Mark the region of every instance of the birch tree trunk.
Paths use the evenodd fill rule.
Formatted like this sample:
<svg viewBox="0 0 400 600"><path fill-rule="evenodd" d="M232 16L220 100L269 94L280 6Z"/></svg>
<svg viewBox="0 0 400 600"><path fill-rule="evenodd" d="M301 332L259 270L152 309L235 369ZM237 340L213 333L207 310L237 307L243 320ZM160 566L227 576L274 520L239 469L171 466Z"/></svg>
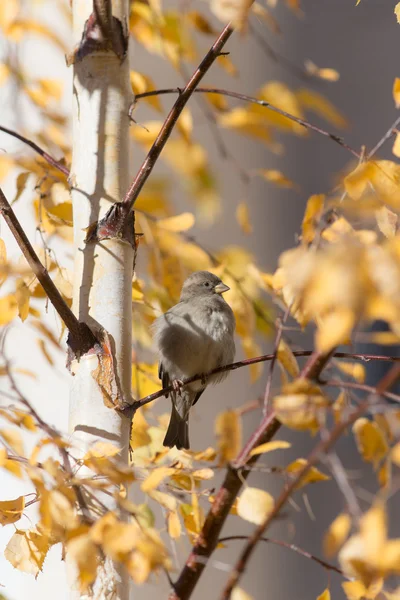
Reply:
<svg viewBox="0 0 400 600"><path fill-rule="evenodd" d="M122 199L129 182L129 105L132 100L127 49L127 23L129 16L129 0L72 0L74 49L73 59L73 151L70 181L71 185L74 219L74 284L73 309L79 320L88 323L95 333L102 328L108 333L114 361L118 386L123 398L129 402L131 387L131 348L132 344L131 291L134 258L132 245L121 239L107 239L97 243L85 243L86 228L103 217L113 203ZM127 461L129 444L129 420L104 404L102 392L92 375L98 364L98 357L94 354L85 356L71 366L74 374L70 400L70 428L73 442L82 452L96 441L107 441L119 447L121 456ZM99 568L93 596L106 600L129 600L129 587L127 575L117 565L107 562ZM103 495L101 499L111 511L114 507L114 500ZM81 598L79 592L72 590L71 598Z"/></svg>

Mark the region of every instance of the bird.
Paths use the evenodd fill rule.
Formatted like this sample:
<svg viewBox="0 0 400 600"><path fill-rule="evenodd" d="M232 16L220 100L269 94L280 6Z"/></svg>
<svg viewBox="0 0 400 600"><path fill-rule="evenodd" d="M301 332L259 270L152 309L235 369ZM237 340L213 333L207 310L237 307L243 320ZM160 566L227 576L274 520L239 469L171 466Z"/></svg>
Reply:
<svg viewBox="0 0 400 600"><path fill-rule="evenodd" d="M157 349L159 360L158 374L163 387L174 386L171 392L172 410L170 420L163 444L167 447L181 449L189 449L189 413L191 408L199 399L208 384L220 382L227 376L227 371L205 377L208 372L216 368L232 363L235 355L234 333L236 324L233 310L221 295L230 289L219 277L207 271L198 271L193 273L184 281L179 302L155 320L152 327L154 340ZM196 375L203 376L198 380L183 386L183 380Z"/></svg>

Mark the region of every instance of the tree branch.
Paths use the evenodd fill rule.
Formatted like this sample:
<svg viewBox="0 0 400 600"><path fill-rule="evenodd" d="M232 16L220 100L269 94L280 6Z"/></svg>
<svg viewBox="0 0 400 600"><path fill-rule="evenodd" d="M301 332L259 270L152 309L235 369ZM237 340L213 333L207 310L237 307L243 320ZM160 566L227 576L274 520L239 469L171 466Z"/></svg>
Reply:
<svg viewBox="0 0 400 600"><path fill-rule="evenodd" d="M69 171L67 167L60 161L58 161L53 157L41 148L34 142L12 130L0 125L0 130L16 138L24 143L30 147L44 159L44 160L64 174L67 177L69 177Z"/></svg>
<svg viewBox="0 0 400 600"><path fill-rule="evenodd" d="M244 465L251 466L260 458L256 455L249 458L250 451L255 447L271 440L280 428L281 424L276 418L273 411L263 417L262 422L252 435L232 464L228 466L227 472L223 483L216 495L212 506L205 520L203 527L179 576L170 595L168 600L188 600L192 593L206 565L207 560L216 548L221 530L236 498L251 469L243 469ZM331 355L313 352L299 376L313 379L317 379Z"/></svg>
<svg viewBox="0 0 400 600"><path fill-rule="evenodd" d="M345 575L341 569L317 557L293 544L279 540L263 537L259 540L261 541L274 544L291 550L301 555L314 561L319 564L327 570L331 570L345 577ZM221 538L218 541L218 543L224 543L229 541L238 540L248 540L247 536L243 535L235 535Z"/></svg>
<svg viewBox="0 0 400 600"><path fill-rule="evenodd" d="M365 413L376 398L386 393L389 388L395 383L400 376L400 365L396 363L380 381L377 386L373 391L346 419L335 426L328 437L320 441L310 454L306 463L289 485L285 488L277 500L272 511L264 521L257 527L249 538L233 570L221 597L221 600L228 600L234 588L238 583L257 544L261 539L269 526L278 515L283 507L312 467L320 460L321 455L329 451L346 429ZM318 361L314 359L316 365Z"/></svg>
<svg viewBox="0 0 400 600"><path fill-rule="evenodd" d="M212 370L204 375L197 375L183 380L183 386L218 373L236 370L243 367L264 362L273 361L275 356L275 352L273 353L251 358L229 364ZM396 356L391 356L367 354L357 354L341 352L332 353L333 358L341 358L366 362L372 361L393 362L400 362L400 357ZM157 391L134 402L128 409L135 411L141 407L173 391L173 386L171 385ZM353 387L359 389L364 389L364 391L369 391L373 389L356 383L336 381L330 382L321 382L327 385L349 387ZM315 355L314 351L309 350L293 351L294 357L305 357ZM388 393L385 393L386 396L393 399L400 400L400 396ZM310 378L305 370L303 376Z"/></svg>
<svg viewBox="0 0 400 600"><path fill-rule="evenodd" d="M233 33L233 29L228 25L223 30L200 64L183 90L178 90L179 96L169 113L156 139L148 153L146 158L127 192L123 202L128 208L129 212L132 208L143 186L147 180L173 129L177 121L185 106L201 80L217 58L225 44Z"/></svg>
<svg viewBox="0 0 400 600"><path fill-rule="evenodd" d="M70 333L69 340L70 345L73 351L80 354L87 352L93 345L96 341L94 336L86 324L80 323L74 314L68 306L43 265L29 241L14 212L1 189L0 190L0 213L3 217L11 231L22 253L26 259L33 272L39 281L58 314L65 324Z"/></svg>
<svg viewBox="0 0 400 600"><path fill-rule="evenodd" d="M266 101L240 93L218 88L197 88L191 91L197 93L219 94L239 100L255 104L269 109L295 122L305 128L316 132L331 139L347 150L353 155L359 159L361 158L361 154L350 146L340 137L312 124L308 121L295 116L273 105ZM158 95L177 93L182 91L178 88L164 88L166 89L154 90L135 95L137 99Z"/></svg>

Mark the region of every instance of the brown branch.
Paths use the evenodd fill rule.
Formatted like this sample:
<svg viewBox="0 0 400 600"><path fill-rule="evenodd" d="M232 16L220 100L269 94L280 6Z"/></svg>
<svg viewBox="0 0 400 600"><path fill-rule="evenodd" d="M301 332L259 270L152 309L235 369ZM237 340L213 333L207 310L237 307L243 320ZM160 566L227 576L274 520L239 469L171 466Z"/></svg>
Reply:
<svg viewBox="0 0 400 600"><path fill-rule="evenodd" d="M69 177L69 171L67 167L60 161L58 161L53 157L41 148L34 142L12 130L0 125L0 130L16 138L30 147L44 159L44 160L64 174L67 177Z"/></svg>
<svg viewBox="0 0 400 600"><path fill-rule="evenodd" d="M291 550L305 557L314 561L319 564L327 570L331 570L339 574L344 577L347 577L342 570L334 565L327 562L304 550L293 544L279 540L263 537L259 540L261 541L274 544ZM235 535L221 538L218 541L218 543L224 543L228 541L237 540L248 540L247 536L243 535Z"/></svg>
<svg viewBox="0 0 400 600"><path fill-rule="evenodd" d="M3 217L11 231L22 253L26 259L33 272L39 281L51 302L68 329L70 334L69 338L70 346L75 353L81 354L87 352L94 344L96 340L89 328L84 323L80 323L65 301L44 267L28 239L14 212L1 189L0 190L0 213Z"/></svg>
<svg viewBox="0 0 400 600"><path fill-rule="evenodd" d="M370 394L376 394L376 388L368 385L355 382L351 382L338 380L328 380L320 383L324 385L334 387L340 387L346 389L353 389L359 391L366 392ZM381 391L380 395L396 402L400 402L400 395L395 394L387 391Z"/></svg>
<svg viewBox="0 0 400 600"><path fill-rule="evenodd" d="M276 419L275 414L272 412L264 416L259 426L252 435L232 464L228 466L225 478L217 494L210 510L206 518L202 529L178 578L168 600L188 600L192 593L206 565L206 560L211 556L217 545L221 530L232 507L233 503L246 479L251 471L248 467L256 463L259 457L256 455L249 458L250 451L255 447L272 439L281 426L280 422ZM312 353L299 377L318 378L330 355Z"/></svg>
<svg viewBox="0 0 400 600"><path fill-rule="evenodd" d="M240 93L218 88L196 88L191 92L200 93L219 94L239 100L255 104L269 109L295 122L305 128L316 132L331 139L347 150L353 155L359 159L361 158L361 154L346 143L341 137L331 133L317 126L312 124L308 121L295 116L273 105L266 101ZM137 99L143 98L151 96L178 93L182 91L178 88L164 88L166 89L154 90L135 95Z"/></svg>
<svg viewBox="0 0 400 600"><path fill-rule="evenodd" d="M257 527L249 538L236 564L222 593L221 600L228 600L231 596L232 591L239 581L257 544L263 536L268 527L279 514L281 510L298 487L304 477L316 463L320 460L321 456L329 451L344 432L344 431L367 411L370 406L380 395L384 395L391 386L397 381L400 376L400 365L396 363L380 381L377 386L369 396L344 420L335 426L328 437L320 441L310 454L306 463L289 485L285 488L275 503L274 508L265 520ZM318 362L315 358L313 363L317 364Z"/></svg>
<svg viewBox="0 0 400 600"><path fill-rule="evenodd" d="M146 182L176 123L185 106L201 80L220 54L223 47L233 33L233 29L228 25L223 30L200 64L183 90L178 90L179 96L164 122L158 135L149 152L130 187L127 192L123 202L127 207L130 212L143 186Z"/></svg>
<svg viewBox="0 0 400 600"><path fill-rule="evenodd" d="M275 353L268 354L239 361L214 369L207 373L202 375L197 375L183 380L183 386L206 377L212 376L211 375L228 371L233 371L243 367L264 362L272 361L275 357ZM390 362L400 362L400 357L368 354L356 354L341 352L332 353L333 358L342 358L354 360L359 360L363 362L375 361ZM173 386L171 385L157 391L134 402L127 410L131 410L135 411L141 407L173 391ZM362 387L365 391L369 391L373 389L359 384L348 382L334 381L332 383L328 382L319 382L327 385L349 387ZM313 351L307 350L293 351L294 357L307 357L315 354ZM400 397L386 392L385 395L391 399L400 400ZM303 378L311 376L306 374L309 371L303 371ZM308 366L308 370L312 367Z"/></svg>

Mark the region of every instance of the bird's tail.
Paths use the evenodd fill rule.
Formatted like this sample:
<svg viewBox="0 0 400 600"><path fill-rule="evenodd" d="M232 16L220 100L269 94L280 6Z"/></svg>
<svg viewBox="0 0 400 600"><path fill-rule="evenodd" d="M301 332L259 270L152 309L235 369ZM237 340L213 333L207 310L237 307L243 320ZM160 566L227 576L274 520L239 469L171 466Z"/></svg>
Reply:
<svg viewBox="0 0 400 600"><path fill-rule="evenodd" d="M163 445L171 448L175 446L179 449L189 449L189 439L188 414L185 420L180 417L173 403L172 404L172 410L169 425L164 440Z"/></svg>

